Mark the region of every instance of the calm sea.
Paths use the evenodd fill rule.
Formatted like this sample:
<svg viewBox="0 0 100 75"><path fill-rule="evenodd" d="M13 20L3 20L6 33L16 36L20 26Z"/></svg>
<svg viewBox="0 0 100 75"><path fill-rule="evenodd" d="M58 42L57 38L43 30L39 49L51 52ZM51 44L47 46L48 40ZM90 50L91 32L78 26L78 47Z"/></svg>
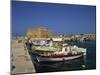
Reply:
<svg viewBox="0 0 100 75"><path fill-rule="evenodd" d="M37 55L33 54L30 54L34 65L35 65L36 71L37 73L50 72L65 71L81 70L96 69L96 41L88 41L84 42L66 42L70 44L76 45L83 48L87 48L87 55L83 60L82 58L73 60L71 61L58 62L50 63L40 63L36 62L36 58L34 57Z"/></svg>

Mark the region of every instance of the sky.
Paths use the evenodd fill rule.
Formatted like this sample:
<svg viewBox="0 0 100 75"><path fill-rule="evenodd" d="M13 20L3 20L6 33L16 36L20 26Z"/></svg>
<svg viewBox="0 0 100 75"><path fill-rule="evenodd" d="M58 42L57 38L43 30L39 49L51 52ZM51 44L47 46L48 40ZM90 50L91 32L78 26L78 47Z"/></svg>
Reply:
<svg viewBox="0 0 100 75"><path fill-rule="evenodd" d="M12 35L25 35L28 29L31 28L41 27L45 27L49 29L49 31L53 32L55 34L84 34L97 33L95 32L96 30L96 7L94 6L79 5L63 4L47 3L33 2L17 1L12 1L11 17L12 25L11 24L12 30Z"/></svg>

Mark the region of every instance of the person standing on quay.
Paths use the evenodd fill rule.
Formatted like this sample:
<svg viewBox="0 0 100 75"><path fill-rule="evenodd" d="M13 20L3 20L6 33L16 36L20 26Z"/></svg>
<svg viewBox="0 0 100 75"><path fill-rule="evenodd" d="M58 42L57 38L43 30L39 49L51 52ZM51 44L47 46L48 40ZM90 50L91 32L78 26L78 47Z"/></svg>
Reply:
<svg viewBox="0 0 100 75"><path fill-rule="evenodd" d="M28 38L25 44L26 44L26 46L29 51L29 53L32 49L32 47L33 43L31 38Z"/></svg>

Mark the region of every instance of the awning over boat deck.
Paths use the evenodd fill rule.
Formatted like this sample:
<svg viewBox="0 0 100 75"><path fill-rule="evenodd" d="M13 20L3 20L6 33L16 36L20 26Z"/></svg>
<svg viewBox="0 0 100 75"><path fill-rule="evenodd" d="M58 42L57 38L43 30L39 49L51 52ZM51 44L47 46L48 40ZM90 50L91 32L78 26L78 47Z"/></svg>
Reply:
<svg viewBox="0 0 100 75"><path fill-rule="evenodd" d="M42 51L49 52L53 52L57 50L57 48L51 47L36 47L35 50L38 51Z"/></svg>

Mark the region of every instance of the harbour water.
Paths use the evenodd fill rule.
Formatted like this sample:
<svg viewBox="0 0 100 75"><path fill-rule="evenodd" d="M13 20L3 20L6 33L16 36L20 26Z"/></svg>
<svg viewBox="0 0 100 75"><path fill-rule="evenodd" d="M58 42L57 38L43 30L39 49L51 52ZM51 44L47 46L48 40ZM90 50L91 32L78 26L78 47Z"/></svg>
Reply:
<svg viewBox="0 0 100 75"><path fill-rule="evenodd" d="M71 61L57 62L49 63L51 62L43 63L38 63L36 60L36 55L32 53L30 53L34 66L35 64L36 71L37 73L50 72L65 71L81 70L94 69L96 69L96 41L92 40L94 41L77 42L69 42L65 41L70 44L76 45L83 48L87 48L87 56L83 58L72 60Z"/></svg>

